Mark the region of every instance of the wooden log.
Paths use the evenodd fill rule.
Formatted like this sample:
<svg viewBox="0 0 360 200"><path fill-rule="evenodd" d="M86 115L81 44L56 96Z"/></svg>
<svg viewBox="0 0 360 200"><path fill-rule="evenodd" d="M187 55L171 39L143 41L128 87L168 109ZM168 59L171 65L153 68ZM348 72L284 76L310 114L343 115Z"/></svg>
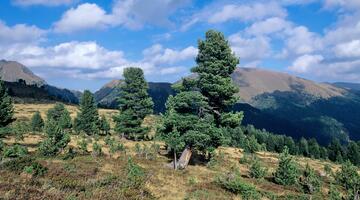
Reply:
<svg viewBox="0 0 360 200"><path fill-rule="evenodd" d="M165 166L173 168L176 170L177 169L184 169L188 166L192 153L192 151L189 147L185 148L181 155L181 156L176 162L176 157L174 154L174 161L173 161Z"/></svg>

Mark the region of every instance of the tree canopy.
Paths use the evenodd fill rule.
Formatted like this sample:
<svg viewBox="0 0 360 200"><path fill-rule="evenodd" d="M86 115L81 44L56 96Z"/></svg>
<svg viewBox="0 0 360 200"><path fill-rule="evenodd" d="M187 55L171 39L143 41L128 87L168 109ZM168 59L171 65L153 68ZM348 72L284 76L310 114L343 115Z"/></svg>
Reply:
<svg viewBox="0 0 360 200"><path fill-rule="evenodd" d="M11 98L8 94L4 83L1 79L0 82L0 128L3 127L7 126L9 124L14 121L13 114L14 116L14 109Z"/></svg>
<svg viewBox="0 0 360 200"><path fill-rule="evenodd" d="M151 98L147 93L148 85L145 80L143 72L140 68L131 67L125 69L123 75L125 79L123 84L120 87L120 92L118 100L120 113L113 118L116 124L115 131L131 139L135 139L135 140L144 138L147 129L141 126L143 121L146 116L153 113L153 108L154 104Z"/></svg>
<svg viewBox="0 0 360 200"><path fill-rule="evenodd" d="M77 115L76 124L76 130L78 131L82 131L87 134L89 135L93 135L98 134L100 129L100 125L99 116L95 100L93 95L89 90L85 90L82 96L80 103L80 111Z"/></svg>

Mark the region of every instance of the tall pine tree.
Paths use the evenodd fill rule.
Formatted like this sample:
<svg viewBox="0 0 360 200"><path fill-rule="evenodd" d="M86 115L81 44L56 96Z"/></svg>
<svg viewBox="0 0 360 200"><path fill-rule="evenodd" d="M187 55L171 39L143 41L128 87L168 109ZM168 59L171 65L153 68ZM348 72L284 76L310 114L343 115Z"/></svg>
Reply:
<svg viewBox="0 0 360 200"><path fill-rule="evenodd" d="M120 113L114 117L115 124L115 131L122 134L128 138L137 140L139 139L143 139L147 130L147 129L141 126L143 121L146 116L153 113L153 102L151 98L147 93L148 85L145 80L143 72L140 68L131 67L125 69L123 75L125 79L124 83L120 87L120 92L118 100Z"/></svg>
<svg viewBox="0 0 360 200"><path fill-rule="evenodd" d="M7 126L9 124L14 121L13 114L14 116L14 110L11 98L12 97L8 96L7 90L3 81L1 79L0 81L0 128Z"/></svg>
<svg viewBox="0 0 360 200"><path fill-rule="evenodd" d="M224 117L228 119L234 117L233 115L225 115L221 113L225 111L237 101L235 95L238 91L238 89L232 82L231 75L235 70L239 60L233 53L227 41L222 33L212 30L206 32L205 40L199 40L198 44L199 52L196 58L197 66L192 69L193 72L198 74L197 86L201 93L208 99L208 103L215 119L216 126L221 126ZM235 117L236 119L240 117Z"/></svg>
<svg viewBox="0 0 360 200"><path fill-rule="evenodd" d="M93 94L88 90L85 90L82 96L80 103L80 111L77 116L77 120L76 127L77 130L82 131L89 135L92 135L99 134L100 127L99 120L99 116L97 108Z"/></svg>
<svg viewBox="0 0 360 200"><path fill-rule="evenodd" d="M237 113L228 112L230 107L237 101L235 94L238 90L233 84L230 76L234 71L239 61L232 53L227 41L222 33L211 30L206 33L206 39L203 41L199 40L199 53L196 59L197 66L192 69L192 72L197 73L198 77L194 79L184 79L176 88L180 92L175 96L170 96L166 104L167 110L164 116L162 125L159 130L165 141L170 146L176 146L177 149L186 147L179 161L178 166L182 168L186 166L190 158L192 150L199 151L204 153L213 151L217 147L225 142L225 138L222 128L233 128L240 125L243 116L241 112ZM172 143L177 143L182 145L175 145Z"/></svg>

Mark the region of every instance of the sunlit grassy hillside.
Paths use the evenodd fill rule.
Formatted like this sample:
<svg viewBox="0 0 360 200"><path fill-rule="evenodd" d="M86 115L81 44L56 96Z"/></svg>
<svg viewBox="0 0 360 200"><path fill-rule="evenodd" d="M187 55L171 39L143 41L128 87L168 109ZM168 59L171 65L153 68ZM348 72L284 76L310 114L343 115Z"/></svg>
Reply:
<svg viewBox="0 0 360 200"><path fill-rule="evenodd" d="M218 185L215 180L219 175L230 173L237 169L245 182L256 187L262 199L307 199L311 197L304 194L300 187L288 186L281 186L273 182L273 174L278 164L278 153L258 152L253 155L245 154L242 149L226 147L217 148L217 156L210 162L201 159L195 155L191 164L184 170L175 171L166 165L172 161L162 141L150 141L134 142L114 136L115 140L124 145L126 150L122 152L112 153L105 141L105 137L96 138L88 136L89 144L87 148L88 153L79 153L79 142L83 138L78 135L71 135L71 141L67 148L73 148L77 153L73 159L64 159L64 153L56 157L49 159L37 156L36 151L40 142L45 138L42 133L36 134L26 134L23 141L18 142L27 147L31 155L35 156L37 161L49 169L44 176L36 177L23 172L18 172L0 168L0 199L162 199L166 200L177 199L242 199L240 194L236 194L225 189ZM315 199L328 199L329 184L334 178L323 170L326 163L334 173L339 169L339 165L330 162L301 157L295 157L295 161L300 164L300 168L304 169L305 165L309 164L321 178L323 182L320 192L310 198ZM146 173L144 186L124 187L124 183L128 176L127 168L128 157L132 157L135 163L142 167ZM28 120L35 111L40 111L43 117L52 104L15 104L16 116L19 120ZM266 167L268 171L264 179L256 179L250 178L249 173L250 164L253 160L254 156L258 157L262 165ZM93 143L96 139L101 146L103 154L102 156L93 156ZM100 114L105 114L109 119L118 111L99 109ZM15 143L15 136L8 136L3 140L7 146ZM74 106L66 106L74 118L78 108ZM156 120L152 117L146 120L147 125L156 126ZM159 146L159 149L151 150L155 146Z"/></svg>

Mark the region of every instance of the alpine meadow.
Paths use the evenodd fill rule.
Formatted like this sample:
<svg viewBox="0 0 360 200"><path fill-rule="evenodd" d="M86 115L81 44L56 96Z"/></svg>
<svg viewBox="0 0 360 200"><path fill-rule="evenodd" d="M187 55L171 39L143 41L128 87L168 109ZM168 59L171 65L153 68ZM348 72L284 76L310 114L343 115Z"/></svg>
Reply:
<svg viewBox="0 0 360 200"><path fill-rule="evenodd" d="M271 200L275 199L318 200L360 200L360 4L358 0L288 1L236 0L232 1L158 0L151 1L127 0L86 1L82 0L6 0L0 4L0 94L0 200L24 199L105 200L145 200L149 199L172 200Z"/></svg>

